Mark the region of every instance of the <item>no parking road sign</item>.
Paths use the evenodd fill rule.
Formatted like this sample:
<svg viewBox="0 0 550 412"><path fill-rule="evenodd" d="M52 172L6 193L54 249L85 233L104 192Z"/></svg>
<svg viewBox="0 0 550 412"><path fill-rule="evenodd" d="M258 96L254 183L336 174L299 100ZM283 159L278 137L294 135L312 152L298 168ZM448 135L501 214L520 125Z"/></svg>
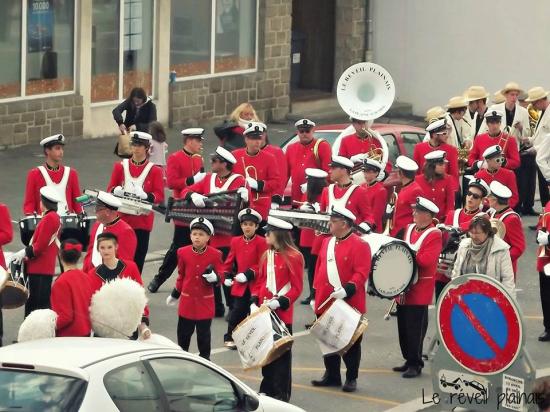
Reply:
<svg viewBox="0 0 550 412"><path fill-rule="evenodd" d="M451 357L462 367L474 373L485 375L494 375L506 370L515 360L521 351L523 339L521 317L515 302L501 284L488 277L480 275L469 275L467 281L461 284L449 285L439 298L437 316L437 320L441 341Z"/></svg>

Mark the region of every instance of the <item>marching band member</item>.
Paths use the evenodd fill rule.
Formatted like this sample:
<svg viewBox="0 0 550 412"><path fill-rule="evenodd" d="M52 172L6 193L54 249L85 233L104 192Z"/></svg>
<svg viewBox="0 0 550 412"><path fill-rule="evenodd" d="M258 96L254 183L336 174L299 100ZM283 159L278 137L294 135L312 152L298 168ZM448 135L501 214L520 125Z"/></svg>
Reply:
<svg viewBox="0 0 550 412"><path fill-rule="evenodd" d="M107 190L116 196L123 197L125 193L131 193L141 200L156 204L163 202L164 198L164 187L162 170L147 160L147 152L152 138L150 134L143 132L132 132L131 143L132 157L115 163ZM150 233L153 227L154 217L152 210L148 215L135 216L121 213L121 218L127 222L133 229L136 235L137 241L136 251L133 259L141 273L148 249Z"/></svg>
<svg viewBox="0 0 550 412"><path fill-rule="evenodd" d="M501 166L504 164L504 158L502 154L502 148L497 144L486 149L483 153L483 157L485 160L486 168L483 168L476 173L475 177L484 180L487 184L491 184L493 180L501 183L512 191L512 196L509 203L510 207L514 208L518 202L519 197L518 194L518 188L516 182L516 176L513 171L512 171Z"/></svg>
<svg viewBox="0 0 550 412"><path fill-rule="evenodd" d="M92 295L100 289L104 284L117 278L128 278L143 286L142 278L138 267L132 260L124 260L117 258L118 248L118 238L114 233L108 232L103 232L97 236L97 247L102 259L102 263L88 272L88 278ZM139 334L145 338L149 338L151 333L148 327L149 323L149 308L145 305L141 323L138 328ZM137 339L137 333L133 335L133 339Z"/></svg>
<svg viewBox="0 0 550 412"><path fill-rule="evenodd" d="M53 311L57 314L56 329L56 337L70 336L75 337L83 337L90 336L91 330L91 324L89 311L92 295L89 279L86 273L78 268L78 263L82 250L82 244L72 239L68 239L61 243L59 254L63 267L65 270L56 280L53 285L51 291L51 306Z"/></svg>
<svg viewBox="0 0 550 412"><path fill-rule="evenodd" d="M483 202L489 192L489 186L484 180L477 178L471 178L467 188L464 207L455 209L448 212L444 223L463 232L468 231L469 225L472 219L479 214L482 214ZM444 274L437 272L436 275L435 292L436 300L437 300L444 287L451 279Z"/></svg>
<svg viewBox="0 0 550 412"><path fill-rule="evenodd" d="M550 265L550 246L550 202L546 204L546 205L539 219L538 226L537 241L541 253L537 253L537 270L539 273L539 282L540 294L543 317L543 325L545 330L538 338L539 341L544 342L550 341Z"/></svg>
<svg viewBox="0 0 550 412"><path fill-rule="evenodd" d="M546 205L550 198L548 183L550 180L550 165L549 161L550 151L548 147L548 139L544 138L550 133L550 110L547 110L550 103L548 96L549 92L540 87L534 87L528 91L528 97L526 101L530 102L534 109L540 111L539 118L534 130L532 140L533 146L536 151L537 172L541 205Z"/></svg>
<svg viewBox="0 0 550 412"><path fill-rule="evenodd" d="M279 184L271 198L271 208L278 209L283 202L283 198L285 189L289 178L287 164L285 154L281 148L275 145L269 143L267 132L267 126L263 123L259 122L257 123L264 131L261 135L261 150L270 153L275 159L278 166L278 178ZM252 126L256 123L252 123L248 126Z"/></svg>
<svg viewBox="0 0 550 412"><path fill-rule="evenodd" d="M488 211L490 217L501 221L504 225L506 229L506 233L503 240L510 245L510 255L515 275L517 275L517 261L524 252L526 247L525 236L524 238L522 223L520 216L509 206L509 201L512 196L512 191L501 183L495 180L490 185L490 193L488 197L489 205L492 210Z"/></svg>
<svg viewBox="0 0 550 412"><path fill-rule="evenodd" d="M220 146L218 146L211 159L212 173L207 173L205 179L193 185L189 186L181 191L181 196L194 204L197 208L204 208L206 205L205 200L207 195L230 190L237 190L245 202L248 201L248 191L245 187L246 182L243 176L232 172L236 160L232 153ZM210 240L209 245L221 251L223 260L228 256L231 239L231 235L214 234ZM222 299L221 290L221 286L217 285L214 289L216 304L216 316L221 317L225 312ZM231 296L228 289L224 287L226 302L227 306L231 308Z"/></svg>
<svg viewBox="0 0 550 412"><path fill-rule="evenodd" d="M365 287L371 268L371 251L368 243L364 242L359 236L353 233L352 225L356 218L349 210L336 205L331 211L330 226L331 237L324 240L319 256L314 283L315 293L315 313L319 318L330 305L320 306L328 299L342 299L362 314L366 313L366 298ZM359 338L344 355L334 354L324 356L325 373L322 378L311 382L313 386L341 386L340 366L342 357L347 369L345 383L341 390L345 392L356 392L358 374L361 356L361 345L362 337Z"/></svg>
<svg viewBox="0 0 550 412"><path fill-rule="evenodd" d="M469 138L471 141L475 137L477 105L477 99L474 98L478 96L470 96L470 91L471 87L470 86L463 94L467 102L467 109L464 115L464 120L470 125Z"/></svg>
<svg viewBox="0 0 550 412"><path fill-rule="evenodd" d="M13 237L13 231L11 219L10 215L9 210L5 204L0 203L0 266L7 271L7 267L2 249L3 246L8 244L12 241ZM3 320L1 308L1 295L0 298L0 347L2 346L3 328Z"/></svg>
<svg viewBox="0 0 550 412"><path fill-rule="evenodd" d="M426 129L430 137L429 141L416 144L413 153L413 160L417 163L418 167L417 174L421 174L424 169L425 157L427 154L437 150L446 152L446 163L445 170L448 175L452 176L455 183L455 190L457 190L459 186L459 177L458 154L457 148L447 143L449 130L447 126L450 124L444 119L440 119L429 124Z"/></svg>
<svg viewBox="0 0 550 412"><path fill-rule="evenodd" d="M366 200L367 206L373 216L374 230L378 233L382 233L383 229L383 219L388 198L388 194L383 182L378 181L377 179L382 169L382 163L368 157L364 159L363 174L366 182L362 186L366 191Z"/></svg>
<svg viewBox="0 0 550 412"><path fill-rule="evenodd" d="M490 110L484 115L487 122L488 132L477 136L474 141L473 146L469 154L468 163L472 168L474 173L478 171L477 162L482 159L483 152L488 148L497 144L501 146L506 162L503 166L509 169L515 169L520 165L520 161L517 143L515 138L501 131L501 120L503 116L502 112L495 110Z"/></svg>
<svg viewBox="0 0 550 412"><path fill-rule="evenodd" d="M387 213L393 213L390 236L395 237L402 238L405 229L413 220L413 210L411 206L415 202L416 198L422 194L422 189L415 181L415 176L418 169L417 163L413 160L405 156L399 156L396 160L395 165L398 169L399 176L401 183L401 189L398 195L396 204L392 207L388 204Z"/></svg>
<svg viewBox="0 0 550 412"><path fill-rule="evenodd" d="M454 200L456 187L456 183L453 178L445 173L446 163L446 152L439 150L425 154L425 162L422 175L418 175L415 180L422 190L424 197L430 200L438 206L439 211L436 217L440 222L445 218L448 211L454 209Z"/></svg>
<svg viewBox="0 0 550 412"><path fill-rule="evenodd" d="M290 177L292 181L291 192L291 197L292 201L299 201L302 196L301 185L306 182L306 176L304 172L308 168L314 168L323 170L328 173L328 165L331 160L331 147L329 143L323 139L319 139L315 137L313 131L316 124L308 119L301 119L294 124L297 129L298 141L289 145L286 151L286 159Z"/></svg>
<svg viewBox="0 0 550 412"><path fill-rule="evenodd" d="M484 117L488 109L487 104L487 99L490 95L483 86L470 86L465 92L464 94L469 104L468 107L468 111L466 114L466 119L471 125L471 139L473 140L479 134L487 133L487 123ZM475 110L474 114L471 110Z"/></svg>
<svg viewBox="0 0 550 412"><path fill-rule="evenodd" d="M232 332L239 323L248 316L251 295L251 291L258 273L258 265L261 257L267 249L265 238L256 234L258 228L261 221L261 215L253 209L248 208L240 211L238 217L243 234L242 236L236 236L231 239L230 251L224 263L224 285L230 289L231 296L233 297L233 305L228 318L228 330L224 337L224 346L228 347L232 349L236 349L232 336Z"/></svg>
<svg viewBox="0 0 550 412"><path fill-rule="evenodd" d="M292 334L293 304L300 295L303 287L303 280L304 260L302 255L297 249L292 240L291 232L293 228L292 224L280 219L269 216L267 222L266 233L266 242L269 247L260 260L259 271L252 297L251 311L256 310L258 304L266 302L269 308L276 313ZM259 391L276 399L288 402L291 396L291 349L271 363L262 368L262 380Z"/></svg>
<svg viewBox="0 0 550 412"><path fill-rule="evenodd" d="M324 189L327 185L327 181L328 173L323 170L314 168L307 168L305 171L307 181L305 184L306 192L302 194L302 201L299 209L308 212L316 212L320 207L319 203L321 199L321 195ZM314 230L309 228L302 228L300 231L299 246L304 257L307 268L308 276L309 295L300 302L301 304L308 305L314 298L313 280L317 257L317 249L314 253L312 249L316 238Z"/></svg>
<svg viewBox="0 0 550 412"><path fill-rule="evenodd" d="M181 131L183 138L183 148L173 153L168 157L167 164L167 186L172 189L174 198L180 198L182 190L191 185L196 184L204 180L206 174L203 169L203 160L201 154L204 136L204 128L189 128ZM177 252L178 248L190 244L190 229L182 223L174 220L174 230L172 242L166 253L158 272L150 282L148 286L149 292L156 293L161 285L170 277L177 266Z"/></svg>
<svg viewBox="0 0 550 412"><path fill-rule="evenodd" d="M49 186L43 186L40 190L40 201L42 213L42 218L38 224L31 240L28 246L12 255L12 261L20 265L25 258L25 270L29 285L29 298L25 305L25 317L36 309L50 309L50 297L52 280L55 273L55 268L58 250L58 235L60 228L60 219L57 213L57 207L63 200L57 190Z"/></svg>
<svg viewBox="0 0 550 412"><path fill-rule="evenodd" d="M465 115L468 106L468 102L464 96L456 96L449 99L448 103L446 106L448 114L446 118L449 125L451 125L451 131L449 135L449 140L450 144L457 148L457 149L462 148L470 149L472 144L471 135L471 124L466 120Z"/></svg>
<svg viewBox="0 0 550 412"><path fill-rule="evenodd" d="M60 201L58 205L58 214L62 216L68 213L75 213L79 214L83 212L81 204L76 202L76 198L81 194L78 177L76 170L62 164L64 152L65 139L62 134L58 134L42 139L40 142L46 159L45 164L32 169L28 172L23 207L23 214L28 215L36 214L39 215L42 213L40 205L40 188L44 186L48 186L56 190L60 197Z"/></svg>
<svg viewBox="0 0 550 412"><path fill-rule="evenodd" d="M418 197L414 206L413 216L414 222L407 227L404 239L416 253L415 257L418 273L418 280L403 296L401 300L397 305L397 315L399 342L405 362L402 366L394 367L392 371L403 372L402 378L413 378L419 376L424 365L422 358L422 348L428 324L428 307L432 302L435 285L435 275L438 258L442 248L442 239L440 230L434 227L433 219L440 211L434 203L423 197Z"/></svg>
<svg viewBox="0 0 550 412"><path fill-rule="evenodd" d="M174 288L166 300L167 305L174 306L179 299L177 333L178 343L183 350L188 351L191 338L196 327L197 333L197 343L200 356L206 359L210 359L211 343L211 325L215 312L215 303L213 287L221 282L220 275L222 271L222 252L208 245L208 241L214 233L214 229L210 221L202 217L191 220L190 227L192 244L179 248L177 252L178 268L178 277Z"/></svg>
<svg viewBox="0 0 550 412"><path fill-rule="evenodd" d="M246 147L241 149L236 149L232 153L237 161L234 168L234 172L245 177L249 191L249 202L250 206L261 214L262 220L266 221L272 198L277 192L280 185L280 180L277 162L275 158L271 153L261 150L264 128L260 125L256 123L245 130L245 141Z"/></svg>
<svg viewBox="0 0 550 412"><path fill-rule="evenodd" d="M104 232L114 233L117 237L118 241L117 258L132 261L135 255L137 244L137 239L134 231L130 225L121 219L117 211L122 205L119 199L110 193L99 191L96 202L95 208L95 212L97 220L93 227L91 228L89 246L83 262L83 271L88 272L102 263L101 256L97 248L97 239L98 235Z"/></svg>

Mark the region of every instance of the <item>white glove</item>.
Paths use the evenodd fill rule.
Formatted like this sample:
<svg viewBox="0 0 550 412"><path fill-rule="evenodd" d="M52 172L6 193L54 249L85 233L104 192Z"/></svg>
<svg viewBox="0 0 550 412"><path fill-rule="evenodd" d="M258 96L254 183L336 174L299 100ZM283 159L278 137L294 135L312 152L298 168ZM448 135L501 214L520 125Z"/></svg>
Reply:
<svg viewBox="0 0 550 412"><path fill-rule="evenodd" d="M205 172L199 172L193 176L193 179L194 183L198 183L202 181L205 178L206 174Z"/></svg>
<svg viewBox="0 0 550 412"><path fill-rule="evenodd" d="M353 156L351 156L350 160L355 164L359 163L363 163L365 156L365 154L361 153Z"/></svg>
<svg viewBox="0 0 550 412"><path fill-rule="evenodd" d="M331 293L330 297L334 299L343 299L348 296L347 295L346 290L341 287L337 289L336 289Z"/></svg>
<svg viewBox="0 0 550 412"><path fill-rule="evenodd" d="M190 197L192 202L196 207L203 208L206 206L204 200L206 197L197 193L192 193Z"/></svg>
<svg viewBox="0 0 550 412"><path fill-rule="evenodd" d="M547 232L540 230L538 230L537 235L537 243L542 246L545 246L549 244L549 240L548 238L549 236Z"/></svg>
<svg viewBox="0 0 550 412"><path fill-rule="evenodd" d="M312 310L315 311L315 302L314 300L310 300L310 303L309 304Z"/></svg>
<svg viewBox="0 0 550 412"><path fill-rule="evenodd" d="M275 210L279 209L280 205L277 203L272 202L270 208L271 210Z"/></svg>
<svg viewBox="0 0 550 412"><path fill-rule="evenodd" d="M302 193L306 193L307 191L307 183L304 183L300 185L301 194Z"/></svg>
<svg viewBox="0 0 550 412"><path fill-rule="evenodd" d="M394 209L394 206L393 206L389 204L387 204L386 209L386 213L389 214L393 213Z"/></svg>
<svg viewBox="0 0 550 412"><path fill-rule="evenodd" d="M229 289L233 284L233 280L229 278L226 278L224 281L224 286L228 287Z"/></svg>
<svg viewBox="0 0 550 412"><path fill-rule="evenodd" d="M138 185L134 185L134 194L139 198L143 200L146 200L148 196L147 195L147 194L143 189L142 187Z"/></svg>
<svg viewBox="0 0 550 412"><path fill-rule="evenodd" d="M257 180L247 176L246 181L250 187L250 188L254 190L258 190L258 184Z"/></svg>
<svg viewBox="0 0 550 412"><path fill-rule="evenodd" d="M272 310L277 310L281 306L278 300L276 299L272 299L267 303L268 307Z"/></svg>
<svg viewBox="0 0 550 412"><path fill-rule="evenodd" d="M245 274L243 273L239 273L234 277L235 281L236 281L240 283L246 283L248 280Z"/></svg>
<svg viewBox="0 0 550 412"><path fill-rule="evenodd" d="M483 169L481 168L486 168L487 164L483 160L479 160L476 165L479 170Z"/></svg>
<svg viewBox="0 0 550 412"><path fill-rule="evenodd" d="M26 250L24 249L22 249L12 255L10 260L16 264L16 265L20 265L26 255Z"/></svg>
<svg viewBox="0 0 550 412"><path fill-rule="evenodd" d="M241 198L244 202L248 202L249 198L249 193L247 188L243 187L239 187L237 190L238 195L239 194Z"/></svg>
<svg viewBox="0 0 550 412"><path fill-rule="evenodd" d="M316 213L319 213L321 208L319 203L317 202L316 202L311 205Z"/></svg>
<svg viewBox="0 0 550 412"><path fill-rule="evenodd" d="M372 230L370 226L365 222L361 222L363 223L359 224L359 227L364 230L367 234L371 232Z"/></svg>
<svg viewBox="0 0 550 412"><path fill-rule="evenodd" d="M168 295L166 299L166 305L169 306L175 306L178 300L179 299L172 297L174 296Z"/></svg>
<svg viewBox="0 0 550 412"><path fill-rule="evenodd" d="M116 196L122 197L124 194L124 189L120 186L116 186L113 190L113 194Z"/></svg>
<svg viewBox="0 0 550 412"><path fill-rule="evenodd" d="M310 204L308 203L304 203L299 207L299 211L300 210L308 212L315 212L315 211L314 207Z"/></svg>
<svg viewBox="0 0 550 412"><path fill-rule="evenodd" d="M250 306L250 312L251 314L258 310L260 308L254 303L253 302Z"/></svg>
<svg viewBox="0 0 550 412"><path fill-rule="evenodd" d="M213 271L211 271L209 272L205 273L201 276L209 283L216 283L218 279L217 274Z"/></svg>

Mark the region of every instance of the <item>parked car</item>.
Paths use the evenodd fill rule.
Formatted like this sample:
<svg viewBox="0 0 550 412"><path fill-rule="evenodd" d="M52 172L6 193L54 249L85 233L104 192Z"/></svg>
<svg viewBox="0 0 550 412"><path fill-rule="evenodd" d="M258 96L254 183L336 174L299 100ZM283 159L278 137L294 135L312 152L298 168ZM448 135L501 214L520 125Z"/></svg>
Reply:
<svg viewBox="0 0 550 412"><path fill-rule="evenodd" d="M422 141L426 133L424 129L413 126L401 124L389 124L375 123L370 127L374 130L378 131L386 142L389 150L388 156L388 160L393 166L398 155L404 155L412 158L414 148L416 144ZM315 137L323 139L330 143L333 148L333 153L337 151L340 141L343 136L340 136L344 130L350 126L349 124L331 124L327 125L316 126L314 130ZM399 190L400 186L397 170L393 168L388 177L384 180L384 184L388 190L390 195L394 186ZM298 136L295 134L280 145L284 152L289 145L298 141ZM288 204L290 200L290 183L285 190L285 204Z"/></svg>
<svg viewBox="0 0 550 412"><path fill-rule="evenodd" d="M134 341L100 338L55 338L20 343L0 348L0 410L45 411L84 411L101 412L120 411L124 412L155 411L287 411L297 412L303 410L295 406L258 394L231 374L211 362L172 346L161 346Z"/></svg>

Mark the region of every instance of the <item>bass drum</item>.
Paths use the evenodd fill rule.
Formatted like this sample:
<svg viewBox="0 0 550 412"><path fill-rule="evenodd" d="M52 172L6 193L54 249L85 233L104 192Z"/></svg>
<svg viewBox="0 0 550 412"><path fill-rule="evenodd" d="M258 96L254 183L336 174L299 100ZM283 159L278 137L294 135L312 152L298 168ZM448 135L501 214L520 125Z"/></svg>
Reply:
<svg viewBox="0 0 550 412"><path fill-rule="evenodd" d="M409 289L414 282L417 275L417 268L414 253L410 247L404 241L380 234L373 233L365 235L361 238L369 244L372 258L371 263L371 270L368 282L367 289L382 298L393 299Z"/></svg>

